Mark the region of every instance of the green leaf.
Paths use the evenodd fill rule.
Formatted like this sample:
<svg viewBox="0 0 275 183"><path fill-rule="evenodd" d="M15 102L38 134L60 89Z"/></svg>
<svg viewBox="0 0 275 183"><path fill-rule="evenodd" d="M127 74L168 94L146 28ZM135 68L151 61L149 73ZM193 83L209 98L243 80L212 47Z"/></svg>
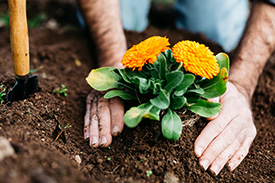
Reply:
<svg viewBox="0 0 275 183"><path fill-rule="evenodd" d="M123 90L112 90L108 92L104 95L104 98L108 99L110 98L117 97L117 96L123 99L124 100L136 100L136 97L135 96L130 94L127 92Z"/></svg>
<svg viewBox="0 0 275 183"><path fill-rule="evenodd" d="M32 18L28 19L28 26L32 28L39 27L42 23L46 21L48 17L47 18L47 14L43 13L41 13L36 16Z"/></svg>
<svg viewBox="0 0 275 183"><path fill-rule="evenodd" d="M153 96L154 95L160 94L159 93L161 87L161 83L159 82L154 81L151 77L149 80L150 87L149 88L152 92Z"/></svg>
<svg viewBox="0 0 275 183"><path fill-rule="evenodd" d="M220 103L216 103L210 102L203 100L198 100L197 103L194 104L190 106L187 106L186 108L191 111L197 114L198 114L203 117L210 117L216 115L219 111L220 113L221 105Z"/></svg>
<svg viewBox="0 0 275 183"><path fill-rule="evenodd" d="M191 95L187 96L189 95L187 95L185 96L187 100L186 105L189 106L194 104L197 103L200 98L200 96L194 95L189 96Z"/></svg>
<svg viewBox="0 0 275 183"><path fill-rule="evenodd" d="M229 70L229 58L227 54L223 53L220 53L216 55L216 59L217 58L220 69L225 68L226 68L228 72Z"/></svg>
<svg viewBox="0 0 275 183"><path fill-rule="evenodd" d="M117 82L123 78L113 71L117 68L107 67L101 67L103 68L94 69L91 71L86 79L86 80L90 86L99 91L104 91L109 89L118 88L122 88L122 86Z"/></svg>
<svg viewBox="0 0 275 183"><path fill-rule="evenodd" d="M123 69L116 69L117 73L118 72L125 82L130 83L132 82L127 78L126 74L125 74Z"/></svg>
<svg viewBox="0 0 275 183"><path fill-rule="evenodd" d="M179 109L182 107L183 107L187 100L184 96L180 97L174 97L172 98L172 102L170 106L170 108L174 110Z"/></svg>
<svg viewBox="0 0 275 183"><path fill-rule="evenodd" d="M193 84L195 80L195 76L192 74L185 74L183 79L179 86L176 88L175 95L177 96L181 96L185 93L188 88L189 87Z"/></svg>
<svg viewBox="0 0 275 183"><path fill-rule="evenodd" d="M207 98L214 98L219 96L223 94L226 90L226 85L228 78L228 72L226 68L222 68L217 76L214 77L210 80L206 79L201 82L200 85L203 89L205 93L201 95L202 97Z"/></svg>
<svg viewBox="0 0 275 183"><path fill-rule="evenodd" d="M204 90L201 88L197 88L195 89L191 89L186 91L186 93L195 93L200 95L204 94Z"/></svg>
<svg viewBox="0 0 275 183"><path fill-rule="evenodd" d="M148 80L144 78L141 78L137 76L132 78L132 83L138 88L140 93L144 94L149 93L148 87L149 89L150 85L150 84Z"/></svg>
<svg viewBox="0 0 275 183"><path fill-rule="evenodd" d="M171 60L173 57L172 50L170 49L166 50L165 50L164 54L167 60L167 62Z"/></svg>
<svg viewBox="0 0 275 183"><path fill-rule="evenodd" d="M180 117L173 111L170 109L169 108L167 113L163 118L161 124L161 128L163 136L168 139L171 140L178 140L182 132L182 125Z"/></svg>
<svg viewBox="0 0 275 183"><path fill-rule="evenodd" d="M125 123L128 127L133 128L137 126L141 121L144 118L148 118L154 120L159 120L159 117L160 109L159 109L155 107L150 103L148 102L149 103L142 104L137 107L133 107L128 110L125 114L123 119Z"/></svg>
<svg viewBox="0 0 275 183"><path fill-rule="evenodd" d="M159 73L156 68L153 67L152 64L147 64L143 67L142 72L145 72L150 73L151 76L150 79L155 79L155 80L159 79Z"/></svg>
<svg viewBox="0 0 275 183"><path fill-rule="evenodd" d="M212 98L217 97L223 94L226 90L226 84L228 79L229 63L229 57L224 53L220 53L215 57L217 58L220 69L220 73L216 76L214 77L210 80L206 79L201 82L200 81L200 86L204 89L205 93L202 96L202 97L207 98Z"/></svg>
<svg viewBox="0 0 275 183"><path fill-rule="evenodd" d="M132 71L132 69L126 68L125 67L124 72L131 82L132 78L139 77L139 78L143 78L147 79L148 78L147 76L151 74L149 73L148 73L136 70Z"/></svg>
<svg viewBox="0 0 275 183"><path fill-rule="evenodd" d="M159 72L159 77L160 79L164 79L167 72L168 72L167 67L167 62L165 56L161 53L160 53L157 58L157 62L154 63L158 63L158 69L157 69Z"/></svg>
<svg viewBox="0 0 275 183"><path fill-rule="evenodd" d="M166 75L165 77L167 82L165 87L164 89L169 93L175 88L180 85L182 81L184 78L183 72L179 71L173 71L167 74Z"/></svg>
<svg viewBox="0 0 275 183"><path fill-rule="evenodd" d="M159 95L155 98L150 100L150 101L154 106L159 108L162 109L167 109L169 107L170 103L170 98L168 94L163 90L162 89L159 91Z"/></svg>

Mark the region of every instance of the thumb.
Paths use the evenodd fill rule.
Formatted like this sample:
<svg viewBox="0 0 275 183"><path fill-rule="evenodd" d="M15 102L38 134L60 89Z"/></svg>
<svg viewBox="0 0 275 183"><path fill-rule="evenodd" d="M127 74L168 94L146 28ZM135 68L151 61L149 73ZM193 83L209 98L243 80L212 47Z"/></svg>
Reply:
<svg viewBox="0 0 275 183"><path fill-rule="evenodd" d="M218 103L220 99L220 97L218 97L214 98L208 99L208 102ZM215 116L207 117L206 119L210 121L211 121L217 118L219 114L218 112Z"/></svg>

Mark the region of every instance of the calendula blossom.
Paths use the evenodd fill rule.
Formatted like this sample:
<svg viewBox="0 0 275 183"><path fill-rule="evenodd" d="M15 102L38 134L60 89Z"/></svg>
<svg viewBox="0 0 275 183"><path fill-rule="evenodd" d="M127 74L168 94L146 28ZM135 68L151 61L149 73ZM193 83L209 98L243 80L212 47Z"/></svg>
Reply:
<svg viewBox="0 0 275 183"><path fill-rule="evenodd" d="M173 55L177 62L182 62L185 70L190 72L196 75L210 79L214 76L218 75L220 69L216 58L213 53L209 48L202 44L200 44L194 41L182 41L174 45L172 49Z"/></svg>
<svg viewBox="0 0 275 183"><path fill-rule="evenodd" d="M164 37L157 36L153 36L143 41L136 45L135 45L131 48L125 53L121 62L125 67L132 68L134 71L137 67L139 71L140 71L144 65L148 63L153 64L157 59L157 55L158 57L159 53L163 52L168 49L170 49L168 46L171 44L168 42L168 38Z"/></svg>

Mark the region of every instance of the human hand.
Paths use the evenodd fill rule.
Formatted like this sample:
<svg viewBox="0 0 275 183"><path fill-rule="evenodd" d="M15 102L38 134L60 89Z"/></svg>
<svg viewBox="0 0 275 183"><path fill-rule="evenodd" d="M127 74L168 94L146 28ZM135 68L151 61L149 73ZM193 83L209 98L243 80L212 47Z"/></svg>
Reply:
<svg viewBox="0 0 275 183"><path fill-rule="evenodd" d="M218 175L221 170L227 162L231 171L233 171L241 162L248 153L250 146L256 135L256 130L255 126L253 122L252 113L250 107L250 99L247 94L243 91L241 87L238 87L230 82L227 82L227 90L225 94L221 96L220 100L222 104L222 109L218 116L211 120L203 130L197 138L195 142L195 152L196 156L200 158L199 161L200 165L206 170L210 167L210 171L216 175Z"/></svg>
<svg viewBox="0 0 275 183"><path fill-rule="evenodd" d="M84 138L87 139L89 138L89 143L91 147L96 147L100 146L103 147L107 147L111 144L112 140L112 136L116 136L122 131L124 124L123 120L124 112L124 106L122 101L118 98L113 98L109 100L103 98L104 93L92 90L87 97L86 102L86 113L84 119Z"/></svg>

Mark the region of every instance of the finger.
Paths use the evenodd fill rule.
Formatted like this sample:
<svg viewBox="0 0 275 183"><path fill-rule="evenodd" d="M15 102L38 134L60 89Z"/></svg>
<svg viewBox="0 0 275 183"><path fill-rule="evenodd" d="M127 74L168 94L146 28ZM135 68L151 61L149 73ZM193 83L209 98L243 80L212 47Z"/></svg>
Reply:
<svg viewBox="0 0 275 183"><path fill-rule="evenodd" d="M214 102L215 103L219 102L219 97L214 97L216 98L211 98L207 100L210 102Z"/></svg>
<svg viewBox="0 0 275 183"><path fill-rule="evenodd" d="M220 134L232 119L236 118L236 117L239 113L238 109L230 107L226 107L228 106L232 106L232 104L230 104L231 100L227 101L224 102L224 107L222 111L220 113L218 117L214 120L210 121L197 138L195 142L195 153L197 157L200 157L204 151L210 143L216 136Z"/></svg>
<svg viewBox="0 0 275 183"><path fill-rule="evenodd" d="M208 99L209 102L218 103L220 98L219 97L215 97L215 98ZM216 119L219 114L220 113L216 114L217 115L213 116L206 118L208 120L212 120Z"/></svg>
<svg viewBox="0 0 275 183"><path fill-rule="evenodd" d="M200 159L200 164L205 170L208 169L209 165L214 161L216 157L232 143L237 136L238 132L239 134L239 129L234 126L234 123L232 126L232 124L228 126L227 126L225 130L218 136L213 140L205 150L202 155Z"/></svg>
<svg viewBox="0 0 275 183"><path fill-rule="evenodd" d="M244 133L241 133L238 137L238 138L234 140L234 142L218 155L218 156L213 162L211 165L210 170L213 174L218 175L219 173L228 161L237 151L238 150L245 139L246 137L247 136L242 134Z"/></svg>
<svg viewBox="0 0 275 183"><path fill-rule="evenodd" d="M100 129L99 130L99 135L100 139L99 141L99 145L103 147L106 147L110 145L112 140L111 131L111 119L109 106L108 102L109 104L108 100L107 100L102 97L100 97L98 103L98 109L99 125Z"/></svg>
<svg viewBox="0 0 275 183"><path fill-rule="evenodd" d="M256 129L254 125L253 124L249 131L250 132L249 136L244 142L239 149L233 156L229 161L228 165L231 171L232 171L241 163L248 153L249 151L250 146L254 139L256 135Z"/></svg>
<svg viewBox="0 0 275 183"><path fill-rule="evenodd" d="M89 127L90 139L90 146L93 147L98 147L99 143L98 140L99 136L99 132L98 123L99 117L97 115L97 103L98 99L96 98L94 98L93 102L91 106L92 106L90 116L89 122L90 121Z"/></svg>
<svg viewBox="0 0 275 183"><path fill-rule="evenodd" d="M246 124L252 123L252 119L251 115L246 115L247 113L241 116L238 116L232 120L229 124L209 145L202 155L200 159L200 163L204 169L207 169L210 164L218 157L220 153L230 146L235 140L235 139L239 139L239 142L242 143L247 136L247 130L249 125Z"/></svg>
<svg viewBox="0 0 275 183"><path fill-rule="evenodd" d="M124 106L122 101L118 98L114 98L110 99L109 105L111 113L111 118L112 128L111 126L112 131L111 132L113 136L117 136L123 129L124 124L123 120L124 112Z"/></svg>
<svg viewBox="0 0 275 183"><path fill-rule="evenodd" d="M86 112L84 118L84 139L85 139L89 138L90 134L89 126L90 122L90 120L91 106L93 97L91 92L87 97L86 100Z"/></svg>

